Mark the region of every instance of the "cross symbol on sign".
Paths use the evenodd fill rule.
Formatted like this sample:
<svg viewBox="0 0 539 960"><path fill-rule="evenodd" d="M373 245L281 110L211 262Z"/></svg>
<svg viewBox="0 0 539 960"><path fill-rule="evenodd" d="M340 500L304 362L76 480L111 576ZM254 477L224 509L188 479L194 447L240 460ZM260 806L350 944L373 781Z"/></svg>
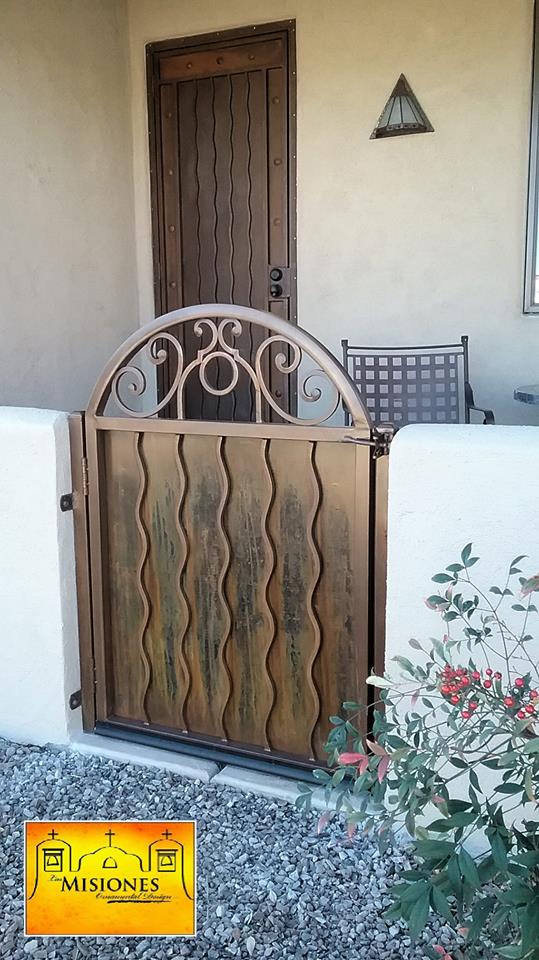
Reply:
<svg viewBox="0 0 539 960"><path fill-rule="evenodd" d="M105 837L106 835L109 839L109 846L113 845L112 844L112 838L115 834L109 827L109 831L105 833Z"/></svg>
<svg viewBox="0 0 539 960"><path fill-rule="evenodd" d="M168 831L168 828L161 834L167 839L172 836L171 832Z"/></svg>
<svg viewBox="0 0 539 960"><path fill-rule="evenodd" d="M53 828L51 832L47 835L53 839L57 836L58 836L58 833Z"/></svg>

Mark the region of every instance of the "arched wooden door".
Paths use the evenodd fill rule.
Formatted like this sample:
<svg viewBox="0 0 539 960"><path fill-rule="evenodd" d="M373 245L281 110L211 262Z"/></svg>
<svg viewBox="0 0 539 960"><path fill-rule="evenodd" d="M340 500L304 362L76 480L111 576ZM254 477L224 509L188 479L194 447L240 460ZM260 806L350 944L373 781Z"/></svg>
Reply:
<svg viewBox="0 0 539 960"><path fill-rule="evenodd" d="M90 591L84 596L84 576L80 575L84 726L122 736L163 739L197 752L219 749L222 753L310 766L322 760L329 715L336 713L343 701L366 698L365 678L372 662L372 561L373 439L369 417L348 374L316 339L279 318L247 308L207 305L172 312L136 332L112 357L94 391L85 418ZM210 395L233 393L242 378L248 380L256 422L195 421L185 418L184 397L192 378ZM282 376L297 376L299 401L296 417L280 407L267 385L269 357ZM178 333L184 323L191 323L200 345L195 358L186 363ZM156 390L156 372L173 354L175 375L167 397ZM240 348L250 327L265 331L254 356L243 356ZM216 364L229 373L226 384L216 387L213 379ZM173 397L178 416L170 420L158 415ZM281 423L268 422L268 411L278 412ZM343 426L343 407L350 413L351 426Z"/></svg>

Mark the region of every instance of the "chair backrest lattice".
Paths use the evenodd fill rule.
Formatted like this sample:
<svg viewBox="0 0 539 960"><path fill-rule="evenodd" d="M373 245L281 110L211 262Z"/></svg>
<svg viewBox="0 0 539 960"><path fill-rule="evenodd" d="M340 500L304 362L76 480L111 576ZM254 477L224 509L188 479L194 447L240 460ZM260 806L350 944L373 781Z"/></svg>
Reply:
<svg viewBox="0 0 539 960"><path fill-rule="evenodd" d="M393 423L397 428L412 423L467 423L466 383L468 378L468 338L463 336L460 343L418 347L362 347L350 345L347 340L343 340L343 363L359 390L368 411L375 423Z"/></svg>

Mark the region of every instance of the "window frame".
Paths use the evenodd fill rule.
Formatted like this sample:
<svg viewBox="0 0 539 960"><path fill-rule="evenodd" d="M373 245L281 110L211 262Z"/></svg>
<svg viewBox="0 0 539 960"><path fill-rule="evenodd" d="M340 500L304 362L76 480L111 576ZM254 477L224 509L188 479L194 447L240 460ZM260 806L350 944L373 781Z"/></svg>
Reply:
<svg viewBox="0 0 539 960"><path fill-rule="evenodd" d="M530 138L528 178L526 235L524 293L524 313L531 314L539 314L539 299L535 300L536 294L537 257L539 242L538 234L539 220L539 26L538 5L534 2L532 76Z"/></svg>

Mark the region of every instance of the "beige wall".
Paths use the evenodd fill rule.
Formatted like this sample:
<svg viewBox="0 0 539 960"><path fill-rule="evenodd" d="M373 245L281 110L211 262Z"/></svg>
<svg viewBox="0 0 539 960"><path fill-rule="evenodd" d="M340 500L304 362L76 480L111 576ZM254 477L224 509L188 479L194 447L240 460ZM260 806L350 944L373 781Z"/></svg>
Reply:
<svg viewBox="0 0 539 960"><path fill-rule="evenodd" d="M94 380L114 347L138 324L133 234L131 139L129 116L125 3L119 0L0 0L0 112L2 127L0 138L0 403L68 408L85 406Z"/></svg>
<svg viewBox="0 0 539 960"><path fill-rule="evenodd" d="M144 63L144 46L149 41L287 18L297 19L298 89L298 205L299 321L337 352L342 335L364 343L444 342L468 332L471 339L473 380L478 401L494 407L502 422L539 422L539 412L512 401L515 385L539 381L539 318L523 316L521 312L533 0L335 0L133 0L128 0L132 93L137 248L141 321L153 316ZM435 128L434 134L371 142L369 136L400 72L404 71Z"/></svg>

